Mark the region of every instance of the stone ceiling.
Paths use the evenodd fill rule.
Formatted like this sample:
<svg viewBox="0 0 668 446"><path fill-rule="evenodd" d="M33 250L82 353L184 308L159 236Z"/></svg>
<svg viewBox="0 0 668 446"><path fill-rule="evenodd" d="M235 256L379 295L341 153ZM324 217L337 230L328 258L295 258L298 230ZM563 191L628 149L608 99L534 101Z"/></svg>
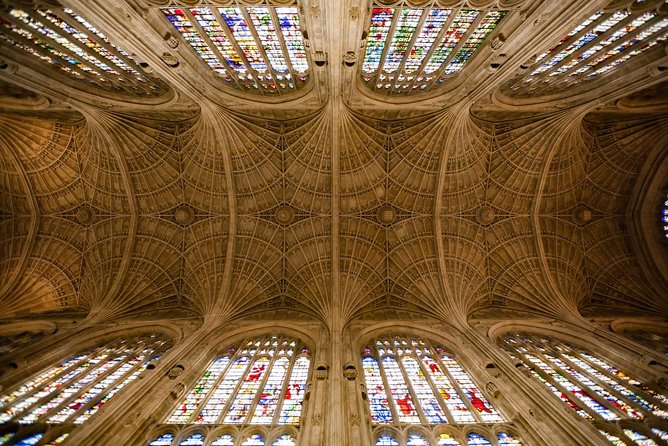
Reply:
<svg viewBox="0 0 668 446"><path fill-rule="evenodd" d="M594 315L668 314L665 276L642 260L643 245L634 237L632 205L644 197L637 191L651 163L665 163L668 141L665 46L610 74L605 81L547 96L516 100L503 92L527 69L523 65L592 13L607 6L608 1L469 1L473 7L505 7L513 11L454 80L431 92L394 98L366 91L348 53L361 57L371 2L307 0L298 3L307 31L310 62L326 57L323 66L313 65L309 85L292 95L264 98L221 87L183 42L168 34L156 5L142 0L65 2L140 61L168 88L157 100L112 96L88 87L67 84L40 67L1 48L0 155L0 318L11 319L47 313L66 313L96 321L128 318L181 317L220 321L245 316L318 319L334 328L358 318L383 318L398 313L429 315L459 326L473 318L545 316L573 320Z"/></svg>

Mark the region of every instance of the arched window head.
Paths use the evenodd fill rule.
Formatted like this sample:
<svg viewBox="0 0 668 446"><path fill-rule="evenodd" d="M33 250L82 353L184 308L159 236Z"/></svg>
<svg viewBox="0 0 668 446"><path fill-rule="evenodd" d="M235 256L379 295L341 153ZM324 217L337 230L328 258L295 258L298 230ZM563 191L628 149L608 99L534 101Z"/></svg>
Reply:
<svg viewBox="0 0 668 446"><path fill-rule="evenodd" d="M189 436L185 439L179 442L179 446L203 446L204 444L204 436L200 433L196 433Z"/></svg>
<svg viewBox="0 0 668 446"><path fill-rule="evenodd" d="M647 416L668 419L668 395L657 392L604 360L571 344L549 337L523 333L507 334L501 341L501 345L526 366L534 377L544 385L565 404L585 419L596 423L600 426L611 426L601 431L615 432L615 422L621 420L630 425L637 423L639 427ZM633 443L629 437L619 441ZM629 436L625 430L619 437ZM613 435L607 432L606 437Z"/></svg>
<svg viewBox="0 0 668 446"><path fill-rule="evenodd" d="M261 434L252 434L244 440L241 444L241 446L265 446L264 440Z"/></svg>
<svg viewBox="0 0 668 446"><path fill-rule="evenodd" d="M224 434L216 438L216 440L211 443L211 446L234 446L234 437L230 434Z"/></svg>
<svg viewBox="0 0 668 446"><path fill-rule="evenodd" d="M392 435L388 434L381 434L377 439L375 443L375 446L399 446L399 443Z"/></svg>
<svg viewBox="0 0 668 446"><path fill-rule="evenodd" d="M503 422L502 418L482 394L469 375L446 350L423 339L387 336L379 338L365 347L362 353L362 362L367 388L372 424L436 424L447 423L458 424Z"/></svg>
<svg viewBox="0 0 668 446"><path fill-rule="evenodd" d="M598 79L639 54L651 52L655 48L659 48L668 35L668 21L661 3L654 3L654 8L648 8L650 1L644 7L618 11L599 11L587 17L578 25L572 29L549 49L535 58L527 69L527 74L511 87L515 95L524 96L556 93L568 87ZM639 5L646 2L636 1Z"/></svg>
<svg viewBox="0 0 668 446"><path fill-rule="evenodd" d="M245 340L233 347L228 348L224 354L215 359L190 391L166 420L167 424L203 424L236 425L244 424L274 426L281 425L299 425L310 365L310 350L296 339L283 336L265 336Z"/></svg>
<svg viewBox="0 0 668 446"><path fill-rule="evenodd" d="M166 433L161 435L157 438L151 442L150 441L149 446L171 446L174 439L174 435L170 433Z"/></svg>
<svg viewBox="0 0 668 446"><path fill-rule="evenodd" d="M515 438L511 435L505 432L500 432L497 436L497 438L499 446L521 446L521 442L517 439Z"/></svg>
<svg viewBox="0 0 668 446"><path fill-rule="evenodd" d="M0 9L0 43L10 49L9 57L25 65L34 66L33 61L38 59L43 62L38 69L47 75L60 76L75 87L84 85L115 94L143 97L152 97L161 95L168 89L165 83L148 75L138 61L127 52L111 43L107 37L84 18L71 9L57 6L57 2L35 2L35 7L21 1L8 1L9 7Z"/></svg>
<svg viewBox="0 0 668 446"><path fill-rule="evenodd" d="M272 446L295 446L295 441L290 434L283 434L272 443Z"/></svg>
<svg viewBox="0 0 668 446"><path fill-rule="evenodd" d="M437 440L437 446L460 446L460 443L454 438L450 434L444 433L442 433L438 435Z"/></svg>
<svg viewBox="0 0 668 446"><path fill-rule="evenodd" d="M449 9L429 8L387 8L380 4L372 9L366 41L366 46L361 71L362 80L374 91L389 94L408 94L427 90L443 83L460 72L466 63L503 18L507 11L495 10L480 10L460 8Z"/></svg>
<svg viewBox="0 0 668 446"><path fill-rule="evenodd" d="M255 6L243 6L234 0L224 7L207 6L171 8L162 8L163 15L181 35L203 62L226 83L244 91L266 95L278 95L293 92L304 86L310 75L309 64L305 47L303 29L297 5L282 1L280 6L271 6L271 2L253 2Z"/></svg>
<svg viewBox="0 0 668 446"><path fill-rule="evenodd" d="M156 360L169 346L168 340L159 335L155 334L108 342L104 345L78 354L9 389L0 399L0 423L16 422L20 424L43 423L58 424L83 423L96 413L121 390L138 377L151 361Z"/></svg>
<svg viewBox="0 0 668 446"><path fill-rule="evenodd" d="M408 437L406 445L409 446L430 446L430 444L422 435L418 434L409 434Z"/></svg>
<svg viewBox="0 0 668 446"><path fill-rule="evenodd" d="M486 438L482 435L477 433L470 433L467 438L467 445L470 446L492 446L491 442Z"/></svg>

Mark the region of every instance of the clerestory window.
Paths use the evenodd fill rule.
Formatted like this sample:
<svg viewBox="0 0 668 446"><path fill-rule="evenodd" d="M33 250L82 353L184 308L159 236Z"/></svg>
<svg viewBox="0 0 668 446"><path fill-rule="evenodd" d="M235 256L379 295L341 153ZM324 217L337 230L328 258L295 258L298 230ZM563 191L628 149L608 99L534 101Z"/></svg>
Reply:
<svg viewBox="0 0 668 446"><path fill-rule="evenodd" d="M5 434L0 439L4 439L12 444L35 444L39 441L43 441L47 444L57 444L66 438L75 425L83 423L93 416L119 392L138 377L152 361L156 361L171 343L159 334L153 334L112 341L96 348L79 353L23 382L8 389L0 398L0 424L16 423L19 427L16 431ZM33 425L25 428L31 433L26 436L22 425Z"/></svg>
<svg viewBox="0 0 668 446"><path fill-rule="evenodd" d="M376 445L464 445L468 444L519 445L520 441L504 429L510 427L478 388L471 377L463 368L452 354L439 345L424 339L400 336L382 336L367 344L362 351L362 363L372 426L376 436ZM498 435L481 432L468 432L460 427L473 424L498 430ZM427 433L412 432L405 439L401 433L402 428L413 426L429 426ZM448 433L440 430L446 423L449 427ZM489 443L475 443L483 440Z"/></svg>
<svg viewBox="0 0 668 446"><path fill-rule="evenodd" d="M462 8L389 8L378 5L371 9L370 23L366 37L366 46L361 71L361 76L364 83L374 91L389 94L406 94L417 91L424 91L441 84L458 74L470 58L497 26L507 12L503 10L481 10Z"/></svg>
<svg viewBox="0 0 668 446"><path fill-rule="evenodd" d="M666 435L664 429L657 426L650 429L643 421L652 422L668 419L668 395L646 385L602 359L571 344L549 337L525 333L509 334L502 339L501 345L526 366L534 377L544 385L565 404L586 420L592 422L613 445L634 444L648 446L661 444L660 440Z"/></svg>
<svg viewBox="0 0 668 446"><path fill-rule="evenodd" d="M0 44L6 45L10 57L20 63L25 60L24 65L36 67L48 75L64 74L63 80L75 81L74 86L79 88L82 84L115 94L145 97L153 97L161 95L168 89L165 83L148 75L138 61L128 52L113 44L107 37L84 18L71 9L63 7L52 1L44 2L38 1L33 7L30 3L9 1L9 7L0 8ZM31 59L40 59L44 64L33 64Z"/></svg>
<svg viewBox="0 0 668 446"><path fill-rule="evenodd" d="M212 362L194 386L166 420L161 432L148 445L184 445L204 444L205 439L215 445L233 444L267 446L287 446L295 444L301 419L312 354L308 347L298 340L290 337L276 335L247 339L235 346L229 348ZM203 430L188 434L188 426L218 426L222 431ZM264 433L254 431L253 426L263 426L269 429L271 435L267 438ZM225 432L225 427L248 426L244 429Z"/></svg>
<svg viewBox="0 0 668 446"><path fill-rule="evenodd" d="M243 6L232 1L229 6L221 7L203 5L195 7L162 8L162 13L204 63L226 83L244 91L268 95L278 95L297 91L305 85L310 75L309 63L299 11L297 5L274 6L261 2L254 6Z"/></svg>

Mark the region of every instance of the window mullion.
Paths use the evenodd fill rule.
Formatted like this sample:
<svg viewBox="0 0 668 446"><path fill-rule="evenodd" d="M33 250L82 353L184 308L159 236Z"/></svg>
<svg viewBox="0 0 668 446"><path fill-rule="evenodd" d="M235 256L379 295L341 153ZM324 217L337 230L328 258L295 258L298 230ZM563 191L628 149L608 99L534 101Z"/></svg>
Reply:
<svg viewBox="0 0 668 446"><path fill-rule="evenodd" d="M124 354L117 364L114 365L102 373L89 383L81 388L75 393L64 399L61 403L40 416L37 422L46 422L47 419L57 413L76 399L83 395L97 384L124 364L129 358L127 354ZM88 376L93 371L109 363L110 360L115 359L114 356L103 361L95 368L90 370L87 374Z"/></svg>
<svg viewBox="0 0 668 446"><path fill-rule="evenodd" d="M563 78L568 76L586 65L588 61L594 60L604 54L610 49L630 39L636 31L640 31L641 29L645 29L652 20L649 20L644 24L616 40L610 42L591 55L577 63L561 73L556 73L555 71L577 58L579 54L581 54L596 46L616 32L625 27L638 18L631 15L629 15L602 34L598 36L590 42L577 50L569 57L567 57L538 76L537 79L541 79L555 72L551 78L551 82L557 82Z"/></svg>
<svg viewBox="0 0 668 446"><path fill-rule="evenodd" d="M78 374L62 384L39 400L29 406L29 408L24 409L21 413L14 416L12 420L17 420L22 418L47 405L48 403L57 398L62 394L63 390L68 388L108 362L110 354L106 353L100 358L98 363L92 366L89 366L83 370ZM50 382L54 382L53 378Z"/></svg>
<svg viewBox="0 0 668 446"><path fill-rule="evenodd" d="M88 29L81 23L72 17L63 10L60 10L61 14L59 16L62 20L72 27L76 29L87 36L87 38L94 40L101 48L111 53L125 64L131 69L142 75L142 69L132 60L116 49L111 43L103 41L100 37ZM88 52L94 52L97 56L98 60L102 60L106 65L113 65L113 68L120 71L117 75L122 76L135 76L134 74L130 73L117 64L103 56L103 55L93 51ZM150 92L148 79L146 84L140 82L134 84L146 92Z"/></svg>
<svg viewBox="0 0 668 446"><path fill-rule="evenodd" d="M447 31L452 25L456 16L459 12L460 8L453 8L439 33L427 53L427 54L415 73L414 77L406 91L412 90L419 76L428 76L423 72L429 62L433 54L445 38ZM436 73L432 73L431 76L436 76Z"/></svg>
<svg viewBox="0 0 668 446"><path fill-rule="evenodd" d="M630 32L625 36L614 42L614 47L618 46L635 38L636 36L665 18L657 15L657 16ZM599 69L608 65L626 56L629 51L633 51L633 46L625 51L620 51L619 53L604 60L590 69L592 73ZM661 28L651 35L647 36L636 44L639 48L643 43L652 41L653 40L666 32L666 28ZM575 76L571 79L567 79L567 84L570 85L576 82L582 76ZM602 50L600 54L604 54L606 52Z"/></svg>
<svg viewBox="0 0 668 446"><path fill-rule="evenodd" d="M257 32L248 12L245 8L239 8L242 15L245 21L259 51L264 60L267 67L267 72L271 75L276 86L275 90L280 94L280 89L277 83L276 73L272 64L265 50ZM273 365L273 360L271 364ZM287 52L286 57L287 59Z"/></svg>
<svg viewBox="0 0 668 446"><path fill-rule="evenodd" d="M640 411L644 412L647 411L634 401L628 398L620 392L608 384L593 375L573 362L561 353L559 358L564 361L567 365L584 375L603 388L613 396L624 401L628 405L635 408ZM625 417L633 418L631 415L621 410L614 406L616 408L622 413L622 417L627 418Z"/></svg>
<svg viewBox="0 0 668 446"><path fill-rule="evenodd" d="M23 400L38 392L49 384L80 366L85 362L93 358L97 351L93 351L74 363L68 366L60 372L41 383L36 386L31 390L6 403L8 405L12 404L14 401ZM25 384L20 384L6 393L9 395ZM76 376L68 380L69 381L76 378Z"/></svg>
<svg viewBox="0 0 668 446"><path fill-rule="evenodd" d="M53 389L47 394L32 403L22 408L12 416L12 420L16 420L51 400L57 395L57 389ZM27 394L23 395L15 400L13 401L24 401L32 396L48 385L54 382L61 377L68 369L70 372L76 368L80 367L86 362L94 358L93 354L100 352L93 352L81 361L76 364L75 367L71 367L56 376L51 378L38 388ZM87 368L84 369L60 385L59 388L65 388L84 376L87 375L90 370ZM109 356L104 354L102 361ZM14 404L11 406L15 409L18 404Z"/></svg>
<svg viewBox="0 0 668 446"><path fill-rule="evenodd" d="M537 374L567 397L571 401L587 413L592 419L596 420L602 417L586 404L578 398L569 390L565 388L559 383L549 374L526 358L522 352L517 351L520 358L530 369L533 373ZM550 362L543 361L548 367L554 371L554 368ZM531 354L536 354L536 351L532 351ZM572 382L573 381L567 378L566 379Z"/></svg>
<svg viewBox="0 0 668 446"><path fill-rule="evenodd" d="M421 406L421 403L419 399L404 367L403 361L403 357L405 354L400 355L395 354L394 356L397 362L399 368L403 376L404 382L408 389L412 399L414 407L420 419L422 424L430 424ZM393 350L397 351L397 346L393 346Z"/></svg>
<svg viewBox="0 0 668 446"><path fill-rule="evenodd" d="M556 372L565 377L580 388L584 389L589 396L612 413L623 419L629 417L627 414L612 404L604 397L571 374L569 371L559 366L551 359L547 358L543 352L536 352L535 354L540 357L540 359L549 364Z"/></svg>
<svg viewBox="0 0 668 446"><path fill-rule="evenodd" d="M612 27L604 33L596 37L590 42L571 53L571 55L566 57L531 79L539 81L546 77L573 59L579 54L597 44L604 38L613 33L620 27L625 25L627 22L635 19L631 14L624 20L622 20L616 25ZM572 44L589 32L592 32L594 28L608 20L613 16L613 13L607 13L602 15L599 19L591 23L585 28L564 42L564 48L555 48L561 50L568 48L569 42ZM552 59L552 58L561 51L557 51L547 55L541 62L540 66ZM561 77L564 73L568 73L569 70L551 77ZM596 57L596 53L590 57Z"/></svg>
<svg viewBox="0 0 668 446"><path fill-rule="evenodd" d="M478 27L487 13L486 11L478 11L477 16L468 28L465 33L458 41L455 47L443 62L438 70L433 73L434 76L428 85L427 89L432 88L437 83L439 78L444 74L447 67L462 48L471 35Z"/></svg>
<svg viewBox="0 0 668 446"><path fill-rule="evenodd" d="M209 400L215 392L220 384L227 374L237 358L238 352L234 351L236 352L230 357L230 360L220 375L214 382L211 387L209 391L202 400L194 411L188 423L190 424L195 423L197 419L206 406ZM210 363L209 368L216 362L219 358L215 358L213 362ZM195 382L195 387L203 376L200 376ZM243 342L247 342L246 338Z"/></svg>
<svg viewBox="0 0 668 446"><path fill-rule="evenodd" d="M571 353L572 353L598 371L612 379L618 382L630 391L636 394L640 394L641 397L647 401L656 404L666 407L668 407L668 404L658 399L644 390L643 388L633 386L627 381L620 382L617 376L583 356L577 350L570 349Z"/></svg>
<svg viewBox="0 0 668 446"><path fill-rule="evenodd" d="M100 401L105 396L104 394L108 393L135 373L144 365L147 358L151 356L152 352L143 356L137 354L137 350L136 348L132 355L128 355L125 360L103 377L105 378L122 366L132 360L133 355L140 358L134 366L130 367L130 369L113 381L107 386L99 391L96 396L92 398L89 402L83 405L77 410L66 418L64 422L69 422L77 418ZM85 394L87 392L81 392L77 397Z"/></svg>
<svg viewBox="0 0 668 446"><path fill-rule="evenodd" d="M427 8L422 10L421 16L416 27L409 43L406 47L405 54L398 66L396 70L396 74L393 81L389 91L396 90L396 86L399 76L401 75L407 60L410 55L410 50L412 50L419 35L421 34L424 23L429 14L430 9Z"/></svg>
<svg viewBox="0 0 668 446"><path fill-rule="evenodd" d="M288 72L290 75L295 90L297 87L297 81L299 78L297 71L294 69L286 43L283 34L279 19L275 8L269 8L269 11L277 37L283 52L284 57L288 67Z"/></svg>
<svg viewBox="0 0 668 446"><path fill-rule="evenodd" d="M242 422L242 425L246 425L250 423L254 415L255 408L257 407L261 395L272 371L277 358L275 353L273 357L270 356L270 361L262 379L255 393L255 395L249 407L245 422ZM270 348L274 348L271 345Z"/></svg>
<svg viewBox="0 0 668 446"><path fill-rule="evenodd" d="M422 362L418 354L415 352L415 356L422 371L429 385L444 413L450 424L457 424L444 401L437 386L433 383L431 372L428 371L426 367ZM434 351L431 345L428 344L431 352L433 352L429 356L433 357L433 353ZM427 353L421 353L425 355Z"/></svg>
<svg viewBox="0 0 668 446"><path fill-rule="evenodd" d="M395 425L400 425L400 423L395 401L391 392L389 384L386 376L385 367L382 361L382 357L377 353L374 355L379 367L379 371L383 382L385 394L387 398L388 404L392 413L393 419ZM376 347L376 352L377 350L377 344Z"/></svg>
<svg viewBox="0 0 668 446"><path fill-rule="evenodd" d="M17 32L10 29L13 33L11 38L18 41L23 45L31 48L32 50L49 58L59 60L62 67L66 67L82 76L82 78L89 78L93 74L82 69L71 63L59 55L48 51L26 37ZM29 32L34 35L36 39L43 40L56 48L58 52L63 53L84 64L90 67L87 62L77 55L73 55L73 53L49 37L38 32L37 30L30 28ZM0 10L0 15L6 20L20 29L24 29L29 26L21 21L9 15L3 14ZM97 66L94 70L98 71Z"/></svg>
<svg viewBox="0 0 668 446"><path fill-rule="evenodd" d="M280 415L284 402L284 398L289 385L290 380L295 363L296 363L297 357L296 353L297 349L301 345L296 345L291 358L290 356L290 361L279 397L276 406L276 412L272 419L272 427L277 425L279 420Z"/></svg>
<svg viewBox="0 0 668 446"><path fill-rule="evenodd" d="M482 419L478 411L473 406L469 398L459 385L459 383L450 372L443 362L439 354L435 354L434 356L443 373L447 376L456 392L458 393L460 398L474 417L478 423L483 423ZM432 351L436 352L436 350L429 344L432 349Z"/></svg>
<svg viewBox="0 0 668 446"><path fill-rule="evenodd" d="M38 14L33 10L26 11L34 21L41 24L70 42L90 57L105 65L113 70L115 66L85 45L64 29L59 28L46 17ZM70 56L80 61L97 72L108 81L126 91L134 94L135 92L129 89L114 76L110 76L108 72L88 59L77 54L47 36L43 34L42 37L47 38L54 44L59 46L63 50L67 52Z"/></svg>
<svg viewBox="0 0 668 446"><path fill-rule="evenodd" d="M181 8L184 14L196 29L198 34L205 42L217 58L219 62L223 64L226 68L227 73L235 82L239 88L243 88L243 86L238 78L238 74L236 72L230 65L225 57L220 52L217 46L212 41L208 34L202 27L197 19L193 15L190 10L186 8ZM221 22L219 24L222 30L225 31ZM217 20L221 20L218 15L214 15ZM214 8L210 8L213 13Z"/></svg>
<svg viewBox="0 0 668 446"><path fill-rule="evenodd" d="M378 69L374 76L375 76L373 83L373 90L378 91L377 84L378 86L379 76L384 73L384 64L387 57L388 52L392 45L392 39L393 41L396 26L400 19L401 13L400 15L401 8L393 8L393 18L392 23L388 31L388 39L384 48L379 62Z"/></svg>
<svg viewBox="0 0 668 446"><path fill-rule="evenodd" d="M252 76L253 80L258 86L257 90L263 95L265 94L260 82L255 71L246 57L244 53L223 17L218 8L214 7L209 8L220 25L222 30L228 38L228 40L243 62L250 76ZM240 11L243 8L239 7Z"/></svg>
<svg viewBox="0 0 668 446"><path fill-rule="evenodd" d="M249 356L249 361L244 370L244 373L240 377L239 381L231 393L228 399L221 411L216 424L223 424L225 418L229 410L232 406L237 396L240 389L243 385L246 377L252 368L258 358L259 347L256 347L254 342L252 348L256 349L255 353L251 356ZM260 341L260 345L261 347L265 339L263 336Z"/></svg>

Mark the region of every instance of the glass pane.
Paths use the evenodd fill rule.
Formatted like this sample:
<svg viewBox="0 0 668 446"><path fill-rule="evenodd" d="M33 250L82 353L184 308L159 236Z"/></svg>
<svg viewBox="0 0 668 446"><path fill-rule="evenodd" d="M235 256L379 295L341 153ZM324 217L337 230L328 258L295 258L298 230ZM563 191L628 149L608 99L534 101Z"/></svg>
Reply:
<svg viewBox="0 0 668 446"><path fill-rule="evenodd" d="M170 433L167 433L160 436L154 440L148 445L152 446L170 446L172 442L174 439L174 435Z"/></svg>
<svg viewBox="0 0 668 446"><path fill-rule="evenodd" d="M491 446L491 443L483 436L477 433L470 433L468 436L468 445L470 446L474 445L487 446Z"/></svg>
<svg viewBox="0 0 668 446"><path fill-rule="evenodd" d="M285 434L275 440L272 446L295 446L295 442L293 438L288 434Z"/></svg>
<svg viewBox="0 0 668 446"><path fill-rule="evenodd" d="M391 436L387 434L382 434L384 435L379 436L377 440L376 441L375 446L399 446L399 443Z"/></svg>
<svg viewBox="0 0 668 446"><path fill-rule="evenodd" d="M211 446L234 446L234 439L232 435L228 434L224 434L224 435L218 437L215 441L211 443Z"/></svg>

